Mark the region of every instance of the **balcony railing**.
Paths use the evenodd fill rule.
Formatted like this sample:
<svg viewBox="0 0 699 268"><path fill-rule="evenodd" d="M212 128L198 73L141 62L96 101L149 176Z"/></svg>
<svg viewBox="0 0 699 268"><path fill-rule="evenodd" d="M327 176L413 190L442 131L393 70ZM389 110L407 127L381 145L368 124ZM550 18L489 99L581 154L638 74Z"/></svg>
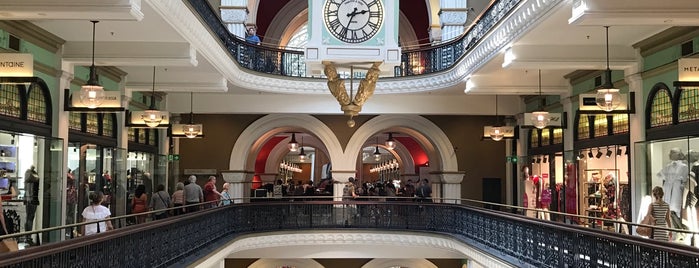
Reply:
<svg viewBox="0 0 699 268"><path fill-rule="evenodd" d="M460 37L446 43L430 47L413 49L403 49L400 66L396 68L394 76L410 76L435 73L447 70L452 67L485 36L523 0L497 0L492 2ZM285 76L306 77L305 57L302 51L282 49L274 47L256 45L247 43L242 39L230 33L222 22L219 15L206 0L189 0L190 4L208 26L220 40L231 56L241 67L259 72Z"/></svg>
<svg viewBox="0 0 699 268"><path fill-rule="evenodd" d="M699 267L699 251L691 247L548 221L539 220L517 215L466 205L398 201L392 202L355 201L351 202L311 201L280 202L263 199L269 201L238 204L211 209L139 225L128 226L118 230L30 248L17 252L0 255L0 267L151 267L189 264L242 235L283 230L324 230L349 228L402 231L424 231L450 235L454 239L482 249L516 266L559 267Z"/></svg>

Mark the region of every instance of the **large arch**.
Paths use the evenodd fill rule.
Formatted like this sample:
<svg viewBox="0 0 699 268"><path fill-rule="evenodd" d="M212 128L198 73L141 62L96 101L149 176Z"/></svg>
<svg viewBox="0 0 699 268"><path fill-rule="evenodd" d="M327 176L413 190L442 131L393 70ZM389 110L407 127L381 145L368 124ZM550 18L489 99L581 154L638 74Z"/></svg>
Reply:
<svg viewBox="0 0 699 268"><path fill-rule="evenodd" d="M376 133L382 132L391 129L397 129L404 133L411 135L419 143L423 146L431 161L431 166L436 167L445 172L454 172L458 171L458 165L456 157L453 151L453 146L447 136L440 128L430 121L423 117L416 115L381 115L371 119L358 128L348 143L345 152L338 161L333 161L333 168L337 168L343 170L353 170L356 163L356 157L361 151L366 141Z"/></svg>
<svg viewBox="0 0 699 268"><path fill-rule="evenodd" d="M328 126L313 116L297 114L273 114L262 117L249 125L241 134L237 140L231 152L229 164L229 169L237 171L250 170L254 170L256 154L268 139L276 134L286 132L304 130L304 132L312 133L327 149L328 156L333 163L337 159L342 159L342 147L335 135Z"/></svg>

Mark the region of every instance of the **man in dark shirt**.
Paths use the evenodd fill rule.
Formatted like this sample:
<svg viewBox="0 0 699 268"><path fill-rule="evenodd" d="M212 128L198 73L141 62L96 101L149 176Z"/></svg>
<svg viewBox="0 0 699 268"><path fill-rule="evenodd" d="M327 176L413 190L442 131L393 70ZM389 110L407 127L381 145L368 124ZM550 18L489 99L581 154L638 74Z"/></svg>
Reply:
<svg viewBox="0 0 699 268"><path fill-rule="evenodd" d="M417 200L419 202L432 202L431 196L432 190L427 179L423 179L420 184L416 192Z"/></svg>

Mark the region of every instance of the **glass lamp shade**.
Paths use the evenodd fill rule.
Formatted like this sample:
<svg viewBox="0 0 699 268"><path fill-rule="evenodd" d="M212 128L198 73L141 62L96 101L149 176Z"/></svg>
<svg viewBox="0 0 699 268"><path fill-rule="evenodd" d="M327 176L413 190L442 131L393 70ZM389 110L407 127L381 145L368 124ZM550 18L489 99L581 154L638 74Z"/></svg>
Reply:
<svg viewBox="0 0 699 268"><path fill-rule="evenodd" d="M201 125L195 124L188 124L183 126L183 131L184 135L188 138L196 138L201 131Z"/></svg>
<svg viewBox="0 0 699 268"><path fill-rule="evenodd" d="M393 139L392 134L393 133L389 133L388 136L387 140L385 141L385 145L388 150L394 150L396 147L396 141Z"/></svg>
<svg viewBox="0 0 699 268"><path fill-rule="evenodd" d="M373 153L374 159L375 161L379 161L381 158L381 154L379 150L378 146L376 146L375 149L374 155Z"/></svg>
<svg viewBox="0 0 699 268"><path fill-rule="evenodd" d="M300 148L299 158L301 162L304 162L306 158L306 155L303 147Z"/></svg>
<svg viewBox="0 0 699 268"><path fill-rule="evenodd" d="M500 128L502 127L495 126L490 128L490 138L495 141L499 141L503 139L504 135L504 131Z"/></svg>
<svg viewBox="0 0 699 268"><path fill-rule="evenodd" d="M81 87L80 98L81 103L90 109L94 109L100 106L104 100L105 94L103 87L99 85L94 85L86 84Z"/></svg>
<svg viewBox="0 0 699 268"><path fill-rule="evenodd" d="M550 122L550 116L548 112L544 111L536 111L538 112L533 112L533 116L532 118L533 124L536 128L541 129L545 128L547 127L549 122Z"/></svg>
<svg viewBox="0 0 699 268"><path fill-rule="evenodd" d="M161 111L149 109L149 110L144 111L144 114L142 115L142 119L147 126L152 128L156 127L161 123L164 118L164 117L161 112Z"/></svg>
<svg viewBox="0 0 699 268"><path fill-rule="evenodd" d="M288 149L292 152L297 152L299 149L299 143L297 142L295 138L295 134L293 133L292 132L292 137L290 142L288 144Z"/></svg>
<svg viewBox="0 0 699 268"><path fill-rule="evenodd" d="M619 89L609 88L599 89L598 88L596 96L596 103L599 108L607 112L610 112L617 108L621 103L621 95Z"/></svg>

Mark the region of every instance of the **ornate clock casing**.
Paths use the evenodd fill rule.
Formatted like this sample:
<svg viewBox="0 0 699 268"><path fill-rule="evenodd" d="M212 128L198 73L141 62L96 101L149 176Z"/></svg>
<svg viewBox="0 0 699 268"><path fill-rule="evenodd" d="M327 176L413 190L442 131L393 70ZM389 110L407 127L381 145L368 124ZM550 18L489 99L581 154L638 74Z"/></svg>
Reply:
<svg viewBox="0 0 699 268"><path fill-rule="evenodd" d="M323 61L335 62L339 66L353 65L357 63L382 62L380 66L382 76L393 74L394 67L400 65L400 48L398 44L398 32L399 0L309 0L308 39L305 54L308 75L323 75Z"/></svg>

